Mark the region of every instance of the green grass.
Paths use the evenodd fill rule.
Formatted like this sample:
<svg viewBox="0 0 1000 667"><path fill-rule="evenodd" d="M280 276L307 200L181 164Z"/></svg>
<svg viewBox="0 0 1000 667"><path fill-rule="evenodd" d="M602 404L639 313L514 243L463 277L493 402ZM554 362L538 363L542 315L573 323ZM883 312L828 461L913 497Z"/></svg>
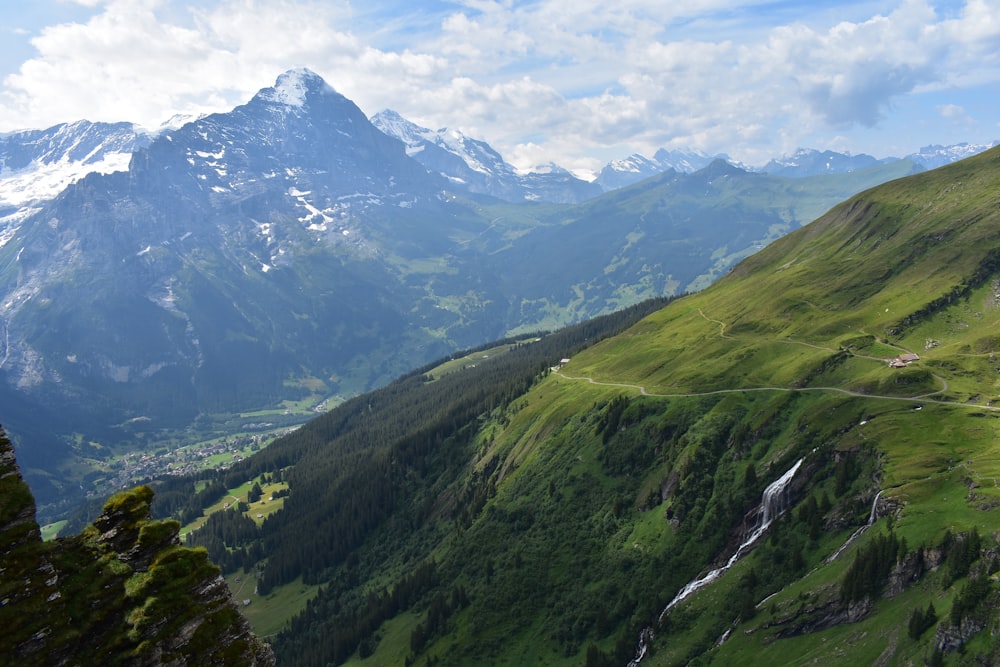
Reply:
<svg viewBox="0 0 1000 667"><path fill-rule="evenodd" d="M235 510L236 504L240 502L247 503L248 493L255 482L260 483L260 477L248 481L237 487L228 489L225 496L211 505L203 509L202 516L180 528L180 534L182 538L203 526L209 517L215 512ZM271 494L279 490L288 489L288 484L280 482L261 484L262 495L261 499L251 505L244 514L254 520L258 525L262 524L264 519L281 509L284 504L284 498L270 499Z"/></svg>
<svg viewBox="0 0 1000 667"><path fill-rule="evenodd" d="M259 525L270 515L282 509L284 505L284 497L271 500L270 495L279 490L284 490L288 488L287 483L280 483L262 484L261 488L263 492L261 499L250 506L250 509L245 513Z"/></svg>
<svg viewBox="0 0 1000 667"><path fill-rule="evenodd" d="M41 526L41 535L43 540L48 541L56 538L67 522L66 520L55 522Z"/></svg>
<svg viewBox="0 0 1000 667"><path fill-rule="evenodd" d="M265 640L278 633L293 616L304 608L306 604L316 593L318 586L303 585L300 579L274 589L266 596L257 595L254 591L255 582L252 575L243 572L227 575L226 581L243 615L248 619L255 634ZM249 606L243 606L243 602L247 599L251 600Z"/></svg>
<svg viewBox="0 0 1000 667"><path fill-rule="evenodd" d="M517 345L516 343L510 343L497 346L482 350L454 359L449 360L428 371L426 375L434 379L438 379L448 374L460 371L465 368L472 366L487 359L504 354Z"/></svg>
<svg viewBox="0 0 1000 667"><path fill-rule="evenodd" d="M848 206L831 214L825 224L776 243L709 289L671 304L625 333L583 352L523 399L489 452L501 454L511 483L520 476L536 475L548 449L568 445L558 426L616 394L707 395L738 389L746 402L759 390L778 403L780 390L793 393L801 430L817 424L834 438L838 452L869 451L879 460L878 478L871 480L897 510L893 528L912 545L935 543L946 529L994 534L1000 526L989 510L1000 500L1000 413L991 409L998 391L1000 311L989 283L971 290L967 296L910 323L906 318L963 281L962 269L980 262L989 243L975 234L992 234L992 226L955 223L955 204L973 219L993 200L955 202L941 174L924 176L920 187L951 201L947 207L926 206L907 230L932 236L942 225L959 229L964 238L953 246L926 243L918 260L899 264L892 255L912 255L914 234L885 239L883 226L879 244L861 237L854 245L843 245ZM744 626L717 652L716 664L805 664L818 657L835 664L871 664L881 660L920 661L927 655L928 638L916 643L906 635L906 621L914 605L937 599L939 615L946 613L952 591L938 596L923 583L896 599L878 601L878 613L865 623L844 625L800 638L776 641L762 629L744 637ZM688 614L688 628L669 639L649 664L674 664L701 642L710 647L735 581L754 560L748 559L684 604L704 612ZM860 541L829 566L821 563L852 531L844 528L823 539L812 556L817 569L773 598L778 609L820 599L825 591L835 589ZM636 517L618 548L654 552L672 539L661 512ZM890 218L908 209L890 202L894 196L912 201L912 190L893 185L879 192ZM572 470L604 479L586 448L579 448ZM906 350L917 352L922 359L905 369L892 369L884 362ZM638 497L656 486L665 470L655 468L638 486ZM770 457L797 439L793 429L771 442ZM893 280L880 279L872 271L888 271ZM867 395L850 398L835 388ZM505 654L523 656L515 645ZM885 529L885 520L866 534ZM954 252L974 255L959 261ZM836 356L846 346L848 357Z"/></svg>
<svg viewBox="0 0 1000 667"><path fill-rule="evenodd" d="M409 646L410 636L417 624L423 620L423 614L408 612L399 615L384 624L380 629L377 634L379 640L373 655L365 659L361 659L357 654L343 664L348 666L371 665L403 665L410 654Z"/></svg>
<svg viewBox="0 0 1000 667"><path fill-rule="evenodd" d="M926 640L933 630L927 631L919 642L907 635L908 618L915 608L925 609L932 602L940 618L946 616L954 593L954 588L941 592L937 576L929 575L924 579L895 598L882 598L876 602L876 613L869 616L862 622L837 625L821 631L774 641L774 630L766 627L776 619L767 610L772 606L778 610L778 616L786 614L802 603L799 595L810 590L801 586L791 587L768 602L753 621L737 626L729 641L707 654L707 664L719 665L734 664L758 664L762 654L773 664L792 665L810 665L818 660L825 664L842 665L875 664L888 658L894 664L920 664L929 654ZM654 659L649 664L667 664ZM812 583L807 577L802 583Z"/></svg>

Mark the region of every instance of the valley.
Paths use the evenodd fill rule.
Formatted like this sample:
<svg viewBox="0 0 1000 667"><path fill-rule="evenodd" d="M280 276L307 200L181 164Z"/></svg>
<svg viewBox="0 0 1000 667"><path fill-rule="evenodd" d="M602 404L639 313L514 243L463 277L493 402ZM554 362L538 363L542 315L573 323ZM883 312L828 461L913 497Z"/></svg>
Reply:
<svg viewBox="0 0 1000 667"><path fill-rule="evenodd" d="M410 153L454 165L456 146L489 148L390 119L409 138L393 139L309 70L294 70L231 112L201 118L136 149L127 172L88 175L22 219L0 248L3 347L0 392L19 461L37 499L42 530L17 470L17 504L1 508L23 571L42 571L65 550L107 579L116 610L105 639L142 654L141 629L156 637L156 592L176 558L230 593L281 664L508 665L864 664L990 664L999 660L1000 482L1000 250L997 239L1000 147L928 172L905 160L794 180L713 160L691 173L670 170L579 201L555 201L579 186L553 170L551 179L518 180L496 154L497 178L463 190ZM148 485L80 510L83 498L141 481ZM38 653L30 626L10 644L26 655ZM117 545L107 523L124 511L129 537ZM269 653L241 632L238 650ZM88 583L72 589L81 601L98 594ZM31 605L51 594L46 585L30 591ZM61 633L58 650L71 651L77 638Z"/></svg>

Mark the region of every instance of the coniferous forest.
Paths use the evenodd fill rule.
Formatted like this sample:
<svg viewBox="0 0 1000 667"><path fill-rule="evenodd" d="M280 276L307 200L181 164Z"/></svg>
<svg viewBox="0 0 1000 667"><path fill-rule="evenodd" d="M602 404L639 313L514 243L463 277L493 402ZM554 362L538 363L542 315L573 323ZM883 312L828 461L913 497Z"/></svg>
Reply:
<svg viewBox="0 0 1000 667"><path fill-rule="evenodd" d="M198 478L156 482L155 513L189 522L231 488L260 475L277 476L287 481L292 491L285 501L282 524L267 519L259 529L241 512L216 512L188 542L208 549L211 559L227 572L244 567L259 574L259 594L301 578L305 584L327 582L287 635L276 639L276 651L295 664L323 664L342 661L360 648L382 622L434 592L429 603L435 611L413 636L415 648L440 629L449 612L469 603L461 587L440 590L441 580L434 560L420 560L388 588L345 601L343 594L354 587L368 564L358 561L363 541L380 532L385 540L402 539L442 515L458 526L467 525L491 495L489 467L473 476L483 484L472 484L443 508L438 494L466 472L471 459L469 447L477 425L487 416L501 414L562 359L623 330L672 299L657 299L550 334L505 341L514 345L509 352L433 379L427 375L440 361L416 370L384 388L349 401L205 483Z"/></svg>

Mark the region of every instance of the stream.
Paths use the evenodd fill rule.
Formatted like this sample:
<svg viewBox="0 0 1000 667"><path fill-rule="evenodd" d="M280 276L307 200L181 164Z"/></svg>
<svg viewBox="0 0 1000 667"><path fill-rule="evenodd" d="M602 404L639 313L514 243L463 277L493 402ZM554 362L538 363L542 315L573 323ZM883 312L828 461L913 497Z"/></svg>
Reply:
<svg viewBox="0 0 1000 667"><path fill-rule="evenodd" d="M764 490L761 501L758 522L755 528L730 557L725 565L710 571L705 575L686 584L665 607L658 618L661 622L670 609L696 591L718 578L741 558L744 554L765 532L771 524L787 508L787 487L805 459L799 459L793 466ZM636 657L628 663L628 667L636 667L645 656L654 636L652 627L647 627L640 632Z"/></svg>

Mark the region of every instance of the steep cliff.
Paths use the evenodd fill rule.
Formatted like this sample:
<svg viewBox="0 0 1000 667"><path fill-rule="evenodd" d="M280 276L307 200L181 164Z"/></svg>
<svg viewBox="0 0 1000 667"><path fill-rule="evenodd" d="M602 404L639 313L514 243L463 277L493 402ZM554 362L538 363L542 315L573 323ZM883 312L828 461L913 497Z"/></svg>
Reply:
<svg viewBox="0 0 1000 667"><path fill-rule="evenodd" d="M135 667L159 665L274 665L272 649L255 637L233 601L217 567L209 561L205 550L180 547L177 521L152 521L148 510L153 493L148 487L138 487L110 498L97 520L79 535L43 543L35 517L34 500L18 468L11 443L0 430L0 628L0 657L20 665L70 665L97 664Z"/></svg>

